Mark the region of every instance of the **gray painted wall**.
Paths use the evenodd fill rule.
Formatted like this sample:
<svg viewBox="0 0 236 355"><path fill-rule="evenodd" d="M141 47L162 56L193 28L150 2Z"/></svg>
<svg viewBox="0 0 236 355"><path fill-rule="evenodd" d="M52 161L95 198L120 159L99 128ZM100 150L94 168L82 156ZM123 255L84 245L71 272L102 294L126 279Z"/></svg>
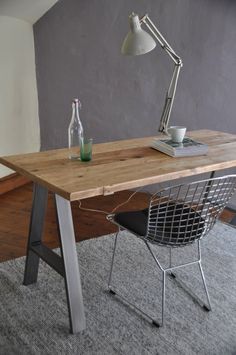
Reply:
<svg viewBox="0 0 236 355"><path fill-rule="evenodd" d="M186 125L189 130L207 128L236 133L236 121L235 117L236 103L236 1L232 0L118 0L61 0L44 16L34 26L41 135L41 149L67 146L67 129L71 115L71 98L79 96L83 105L81 113L82 121L88 135L93 137L96 142L151 135L156 134L163 105L165 93L169 83L173 66L172 62L160 47L148 54L138 57L125 57L120 54L120 46L128 28L128 16L133 10L141 15L148 11L151 18L183 60L184 66L181 73L175 102L171 118L171 124Z"/></svg>

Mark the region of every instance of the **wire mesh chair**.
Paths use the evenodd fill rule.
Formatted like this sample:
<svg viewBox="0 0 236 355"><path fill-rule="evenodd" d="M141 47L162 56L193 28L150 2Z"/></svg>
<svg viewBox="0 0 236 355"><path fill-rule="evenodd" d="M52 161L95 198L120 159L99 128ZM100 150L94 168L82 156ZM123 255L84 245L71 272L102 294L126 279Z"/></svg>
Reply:
<svg viewBox="0 0 236 355"><path fill-rule="evenodd" d="M162 326L164 322L166 272L176 280L190 295L195 300L207 311L211 311L211 306L210 299L201 263L201 249L200 242L203 237L207 235L214 225L217 219L229 200L236 190L236 174L199 181L186 184L182 184L162 189L150 198L149 208L139 211L124 212L108 215L108 220L117 225L119 229L115 237L108 287L111 293L119 296L150 319L155 326ZM162 271L162 311L161 322L159 322L153 317L147 314L138 307L130 302L114 289L111 284L114 261L118 235L121 229L126 229L136 236L142 239L150 252L157 266ZM202 279L207 300L207 305L186 285L177 277L173 270L194 264L198 264ZM197 260L172 266L171 253L172 248L179 248L197 242ZM151 243L169 248L169 267L165 268L159 262L151 247Z"/></svg>

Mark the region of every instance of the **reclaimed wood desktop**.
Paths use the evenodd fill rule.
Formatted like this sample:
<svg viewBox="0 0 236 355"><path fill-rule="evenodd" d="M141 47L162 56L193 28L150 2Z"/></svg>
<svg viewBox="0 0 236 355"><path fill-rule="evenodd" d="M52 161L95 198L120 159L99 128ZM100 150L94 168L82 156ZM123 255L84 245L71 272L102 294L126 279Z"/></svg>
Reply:
<svg viewBox="0 0 236 355"><path fill-rule="evenodd" d="M78 261L77 257L73 223L70 202L94 196L112 194L118 191L176 179L228 168L236 167L236 135L208 130L188 132L188 136L205 143L209 144L209 153L205 156L172 158L149 147L150 143L154 137L148 137L93 145L93 160L89 162L72 161L68 160L68 149L62 149L4 157L0 158L0 163L31 179L34 183L34 192L25 269L24 284L28 285L37 281L39 259L41 258L57 271L65 280L71 333L82 331L86 326ZM47 199L48 190L52 191L55 195L59 231L61 243L62 257L58 256L41 242Z"/></svg>

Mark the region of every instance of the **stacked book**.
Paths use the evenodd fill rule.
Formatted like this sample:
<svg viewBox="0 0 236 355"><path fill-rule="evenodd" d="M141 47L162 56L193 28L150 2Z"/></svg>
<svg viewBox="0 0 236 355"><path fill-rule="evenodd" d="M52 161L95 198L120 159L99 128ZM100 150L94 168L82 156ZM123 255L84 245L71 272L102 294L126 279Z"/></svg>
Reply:
<svg viewBox="0 0 236 355"><path fill-rule="evenodd" d="M208 151L208 147L206 144L199 142L187 137L185 137L182 143L178 143L174 142L170 139L159 139L154 140L151 144L151 147L155 149L173 157L193 156L200 155L206 155Z"/></svg>

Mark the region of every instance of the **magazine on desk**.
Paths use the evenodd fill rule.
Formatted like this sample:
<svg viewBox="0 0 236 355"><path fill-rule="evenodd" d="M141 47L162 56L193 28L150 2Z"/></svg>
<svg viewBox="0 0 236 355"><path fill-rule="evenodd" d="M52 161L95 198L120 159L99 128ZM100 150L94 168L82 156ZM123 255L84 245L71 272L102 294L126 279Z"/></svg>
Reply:
<svg viewBox="0 0 236 355"><path fill-rule="evenodd" d="M173 157L195 156L198 155L206 155L208 151L208 146L205 144L194 140L188 137L185 137L182 143L176 143L174 142L170 139L159 139L153 140L152 144L151 142L151 147L155 149Z"/></svg>

